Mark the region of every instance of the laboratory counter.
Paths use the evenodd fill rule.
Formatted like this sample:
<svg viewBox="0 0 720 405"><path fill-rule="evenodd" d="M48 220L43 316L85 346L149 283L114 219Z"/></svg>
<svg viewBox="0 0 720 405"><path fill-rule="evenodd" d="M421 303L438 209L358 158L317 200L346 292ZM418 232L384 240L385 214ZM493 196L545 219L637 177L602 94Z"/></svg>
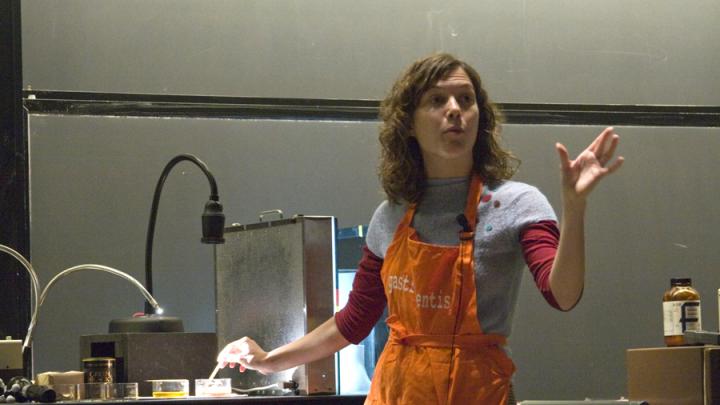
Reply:
<svg viewBox="0 0 720 405"><path fill-rule="evenodd" d="M365 400L365 395L320 395L304 396L300 395L298 396L236 396L224 398L192 397L177 399L166 399L142 398L135 400L112 400L94 401L92 402L112 405L128 405L132 404L153 405L267 405L271 404L294 405L362 405ZM86 405L88 401L67 402L63 401L62 404L67 405Z"/></svg>

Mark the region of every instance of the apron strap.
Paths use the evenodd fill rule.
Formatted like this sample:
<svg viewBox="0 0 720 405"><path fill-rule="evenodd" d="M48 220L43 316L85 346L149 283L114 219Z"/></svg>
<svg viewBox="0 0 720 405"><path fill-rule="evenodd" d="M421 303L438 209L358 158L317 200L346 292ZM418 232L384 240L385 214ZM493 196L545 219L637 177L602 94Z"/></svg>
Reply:
<svg viewBox="0 0 720 405"><path fill-rule="evenodd" d="M481 200L484 188L483 182L479 175L474 172L471 179L470 187L468 191L466 205L464 214L472 231L475 229L477 214L477 208Z"/></svg>
<svg viewBox="0 0 720 405"><path fill-rule="evenodd" d="M402 228L403 227L409 227L411 223L415 213L417 207L417 203L411 203L408 207L405 213L405 214L400 222L397 227L398 230Z"/></svg>

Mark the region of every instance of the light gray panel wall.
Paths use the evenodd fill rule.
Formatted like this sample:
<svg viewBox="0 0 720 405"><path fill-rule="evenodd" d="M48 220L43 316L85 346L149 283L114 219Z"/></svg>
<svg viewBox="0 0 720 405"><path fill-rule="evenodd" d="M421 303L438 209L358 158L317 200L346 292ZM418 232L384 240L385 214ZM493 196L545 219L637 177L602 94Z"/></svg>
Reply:
<svg viewBox="0 0 720 405"><path fill-rule="evenodd" d="M718 239L716 230L720 225L717 200L718 196L720 164L716 157L720 142L720 129L686 128L617 127L621 137L620 153L626 157L626 162L619 172L602 183L591 197L586 223L587 269L584 295L579 305L569 313L562 313L545 304L528 273L524 280L510 344L519 369L515 381L520 399L551 399L616 398L626 394L625 349L663 346L662 294L669 287L670 277L691 277L703 300L703 329L718 331L717 291L720 286ZM564 142L572 154L578 154L601 128L550 126L507 126L508 145L524 160L516 179L539 185L560 215L560 188L554 142Z"/></svg>
<svg viewBox="0 0 720 405"><path fill-rule="evenodd" d="M720 79L715 68L720 62L720 3L714 0L699 0L684 8L671 0L556 1L552 0L471 1L441 2L430 0L381 1L293 0L202 1L186 0L26 0L22 2L23 30L23 75L25 88L80 91L278 97L380 99L401 69L415 59L434 51L450 51L471 62L484 76L492 97L501 102L720 105Z"/></svg>
<svg viewBox="0 0 720 405"><path fill-rule="evenodd" d="M340 227L366 223L382 197L376 178L376 123L266 121L40 116L31 116L31 211L32 257L42 285L64 268L84 263L98 263L124 270L144 283L144 260L147 223L155 185L166 163L178 153L193 153L205 161L216 178L227 222L255 223L261 210L281 209L289 216L297 214L337 216ZM200 217L210 189L202 172L188 161L178 164L167 179L160 202L154 247L154 294L169 315L183 318L187 332L215 331L213 247L201 244ZM79 335L106 333L109 321L143 310L141 294L127 282L103 273L74 273L56 283L41 310L34 342L35 371L78 369L79 361L77 350ZM271 294L274 286L258 285Z"/></svg>
<svg viewBox="0 0 720 405"><path fill-rule="evenodd" d="M62 268L90 261L111 265L142 279L146 224L154 186L164 164L177 153L191 152L205 160L216 175L228 222L255 222L258 211L277 207L288 213L336 215L342 226L366 224L381 197L375 175L377 123L202 120L175 119L33 116L31 120L32 226L32 254L43 284ZM546 305L526 274L509 343L519 371L514 378L519 399L548 399L615 398L626 395L624 355L626 348L662 346L661 296L673 276L691 276L703 297L703 322L706 330L718 330L715 294L720 285L718 239L717 191L720 166L713 152L720 148L719 129L618 127L622 137L621 152L628 160L622 170L601 184L592 197L587 217L587 286L581 303L570 313L561 313ZM157 297L172 315L183 317L188 331L214 331L212 248L200 244L199 216L209 189L196 167L182 162L170 175L162 196L156 236L154 268ZM77 368L77 336L105 332L108 321L142 309L142 298L126 283L101 274L74 274L56 285L42 309L35 342L36 371ZM585 127L507 125L505 129L506 142L524 162L516 179L539 186L560 214L558 164L553 144L563 141L574 155L590 142L601 128Z"/></svg>

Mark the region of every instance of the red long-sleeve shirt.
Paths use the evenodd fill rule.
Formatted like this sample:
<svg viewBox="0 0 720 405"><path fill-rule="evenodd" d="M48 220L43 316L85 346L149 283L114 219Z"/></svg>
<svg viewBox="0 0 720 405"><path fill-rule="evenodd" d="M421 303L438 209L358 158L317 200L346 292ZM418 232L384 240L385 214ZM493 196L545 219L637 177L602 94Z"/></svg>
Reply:
<svg viewBox="0 0 720 405"><path fill-rule="evenodd" d="M383 259L375 255L365 246L353 283L353 287L346 306L335 315L336 324L341 334L349 341L356 344L363 340L368 334L382 314L387 303L380 272L383 264ZM556 308L560 309L550 289L549 278L559 242L559 230L555 221L540 221L526 227L520 234L520 242L526 263L540 292L549 304Z"/></svg>

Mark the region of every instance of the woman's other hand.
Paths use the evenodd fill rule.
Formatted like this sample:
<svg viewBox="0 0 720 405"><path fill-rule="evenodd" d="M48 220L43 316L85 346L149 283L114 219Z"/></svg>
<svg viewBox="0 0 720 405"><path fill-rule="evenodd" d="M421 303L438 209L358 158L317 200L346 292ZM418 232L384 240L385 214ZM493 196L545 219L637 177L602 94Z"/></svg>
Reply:
<svg viewBox="0 0 720 405"><path fill-rule="evenodd" d="M621 155L610 164L619 141L619 137L611 126L600 133L592 143L573 160L570 160L568 151L564 145L556 142L556 148L560 157L563 191L563 196L567 202L579 200L583 202L602 178L618 169L624 163L624 159Z"/></svg>
<svg viewBox="0 0 720 405"><path fill-rule="evenodd" d="M244 372L247 369L255 370L264 374L271 372L265 363L268 355L254 340L248 337L244 337L226 345L217 357L217 362L223 367L229 366L231 368L237 366L240 372Z"/></svg>

